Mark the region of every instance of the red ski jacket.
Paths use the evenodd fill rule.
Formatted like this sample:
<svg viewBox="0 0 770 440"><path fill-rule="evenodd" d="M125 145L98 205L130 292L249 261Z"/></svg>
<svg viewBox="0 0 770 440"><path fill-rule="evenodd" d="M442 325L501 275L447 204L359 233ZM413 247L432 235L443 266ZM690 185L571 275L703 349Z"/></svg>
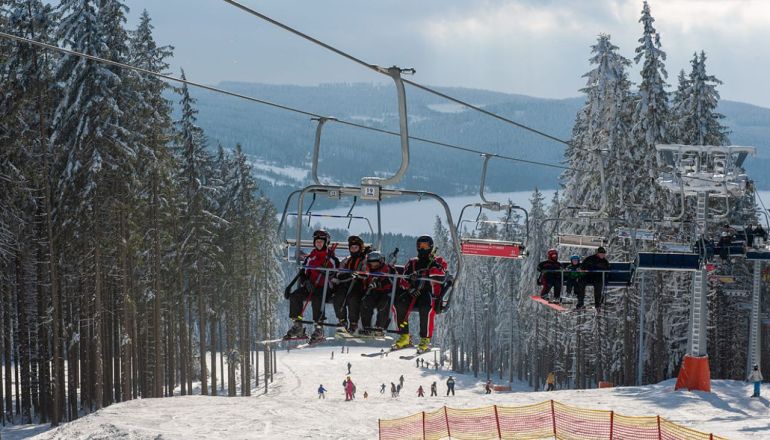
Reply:
<svg viewBox="0 0 770 440"><path fill-rule="evenodd" d="M390 294L393 286L392 279L391 277L369 275L365 281L364 286L364 290L372 289L369 291L378 294ZM395 268L391 265L387 264L378 269L375 273L392 274L396 272Z"/></svg>
<svg viewBox="0 0 770 440"><path fill-rule="evenodd" d="M311 252L305 259L303 265L307 267L316 267L335 268L339 267L339 260L334 254L329 252L329 248L328 247L320 251L314 248ZM324 271L309 269L305 269L305 273L314 287L323 287L324 280L326 276L326 272ZM329 272L329 281L334 276L334 272Z"/></svg>
<svg viewBox="0 0 770 440"><path fill-rule="evenodd" d="M414 273L420 278L435 278L437 282L430 283L434 297L439 297L442 289L442 283L446 275L447 263L442 257L436 257L431 260L421 260L418 258L413 258L408 261L404 269L404 275L408 276ZM411 286L408 279L402 279L402 288L407 289ZM420 286L419 280L414 288Z"/></svg>

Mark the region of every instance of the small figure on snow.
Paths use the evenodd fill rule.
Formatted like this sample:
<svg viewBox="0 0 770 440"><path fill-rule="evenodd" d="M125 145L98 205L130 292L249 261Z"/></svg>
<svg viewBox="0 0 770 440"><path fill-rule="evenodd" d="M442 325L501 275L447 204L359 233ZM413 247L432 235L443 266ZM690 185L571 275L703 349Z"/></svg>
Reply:
<svg viewBox="0 0 770 440"><path fill-rule="evenodd" d="M754 364L751 372L748 378L748 381L753 382L754 387L753 388L753 393L751 397L760 397L760 393L761 383L763 381L763 377L759 369L758 364Z"/></svg>
<svg viewBox="0 0 770 440"><path fill-rule="evenodd" d="M437 383L434 381L431 385L431 392L430 396L433 397L433 396L437 396Z"/></svg>
<svg viewBox="0 0 770 440"><path fill-rule="evenodd" d="M391 397L393 398L397 397L397 388L395 384L396 383L391 382Z"/></svg>
<svg viewBox="0 0 770 440"><path fill-rule="evenodd" d="M305 258L302 264L303 268L297 276L300 287L286 295L289 302L289 314L293 324L284 338L289 339L301 338L307 336L302 322L307 300L312 303L313 319L316 325L311 337L311 342L316 342L323 339L323 329L321 325L323 308L322 302L324 285L331 286L331 279L329 272L313 268L338 268L339 260L328 246L331 240L330 234L324 230L318 230L313 232L313 241L314 247L310 254Z"/></svg>
<svg viewBox="0 0 770 440"><path fill-rule="evenodd" d="M334 351L332 351L331 354L331 360L335 359L334 358Z"/></svg>
<svg viewBox="0 0 770 440"><path fill-rule="evenodd" d="M354 396L354 385L350 377L348 376L343 383L343 384L345 391L345 401L349 401L353 400Z"/></svg>
<svg viewBox="0 0 770 440"><path fill-rule="evenodd" d="M446 382L447 388L447 394L446 394L448 397L451 391L452 396L456 395L455 394L455 382L454 377L450 375Z"/></svg>
<svg viewBox="0 0 770 440"><path fill-rule="evenodd" d="M383 383L382 385L381 383L380 394L384 394L386 389L386 385Z"/></svg>
<svg viewBox="0 0 770 440"><path fill-rule="evenodd" d="M347 373L348 375L351 374L351 368L352 366L350 362L348 362L347 365L347 369L348 369Z"/></svg>
<svg viewBox="0 0 770 440"><path fill-rule="evenodd" d="M424 391L422 386L420 385L418 388L417 392L417 396L420 397L424 397Z"/></svg>
<svg viewBox="0 0 770 440"><path fill-rule="evenodd" d="M584 285L589 285L593 286L595 306L598 311L603 303L603 288L607 274L610 269L610 264L606 257L606 248L599 246L595 254L585 258L581 264L581 268L584 272L588 272L584 278ZM584 292L578 292L578 302L576 306L578 309L583 307L583 296Z"/></svg>
<svg viewBox="0 0 770 440"><path fill-rule="evenodd" d="M492 394L492 380L490 379L486 382L485 387L485 394Z"/></svg>
<svg viewBox="0 0 770 440"><path fill-rule="evenodd" d="M547 387L546 391L551 391L555 390L555 372L551 371L547 376L546 381Z"/></svg>
<svg viewBox="0 0 770 440"><path fill-rule="evenodd" d="M546 298L552 287L554 292L553 297L553 302L559 303L560 301L562 282L562 266L558 259L558 251L554 249L547 250L547 259L540 262L537 266L537 270L540 274L538 282L542 287L540 293L541 297Z"/></svg>
<svg viewBox="0 0 770 440"><path fill-rule="evenodd" d="M404 268L404 274L409 278L400 280L402 291L396 302L398 329L400 336L393 346L394 350L410 346L409 323L409 314L414 309L419 310L420 332L420 341L417 347L419 351L423 352L429 349L434 326L435 308L441 304L446 278L447 263L444 259L436 255L433 238L426 235L418 237L416 243L418 257L409 260Z"/></svg>
<svg viewBox="0 0 770 440"><path fill-rule="evenodd" d="M416 368L419 368L420 366L420 358L417 358L415 359L416 363Z"/></svg>
<svg viewBox="0 0 770 440"><path fill-rule="evenodd" d="M396 396L397 398L400 394L401 389L403 388L401 384L400 384L396 386Z"/></svg>
<svg viewBox="0 0 770 440"><path fill-rule="evenodd" d="M365 399L368 399L368 393L366 390L363 395L364 400Z"/></svg>
<svg viewBox="0 0 770 440"><path fill-rule="evenodd" d="M399 384L402 388L403 387L404 379L403 375L402 374L399 378Z"/></svg>
<svg viewBox="0 0 770 440"><path fill-rule="evenodd" d="M324 385L320 384L318 390L318 398L321 399L325 399L325 393L327 390L322 386Z"/></svg>

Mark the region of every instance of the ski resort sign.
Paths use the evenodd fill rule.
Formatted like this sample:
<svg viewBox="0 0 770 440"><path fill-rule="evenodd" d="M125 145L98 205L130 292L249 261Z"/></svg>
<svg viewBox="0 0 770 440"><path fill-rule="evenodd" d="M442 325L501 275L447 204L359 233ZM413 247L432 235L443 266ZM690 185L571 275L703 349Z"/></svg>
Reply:
<svg viewBox="0 0 770 440"><path fill-rule="evenodd" d="M519 259L524 257L524 248L522 243L490 240L472 239L464 239L461 244L461 250L463 255L468 255L503 258L514 259Z"/></svg>

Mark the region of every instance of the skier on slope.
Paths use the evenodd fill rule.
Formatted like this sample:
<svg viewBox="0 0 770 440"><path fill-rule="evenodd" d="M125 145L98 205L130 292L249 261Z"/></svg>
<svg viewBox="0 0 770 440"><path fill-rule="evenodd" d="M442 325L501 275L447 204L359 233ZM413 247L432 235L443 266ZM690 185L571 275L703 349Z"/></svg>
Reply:
<svg viewBox="0 0 770 440"><path fill-rule="evenodd" d="M363 239L356 235L350 235L347 240L350 255L342 261L340 268L349 271L338 272L331 281L334 286L333 300L335 312L340 326L337 331L354 334L357 328L361 309L361 303L364 292L363 277L355 272L365 272L365 262L367 253L372 250L365 245Z"/></svg>
<svg viewBox="0 0 770 440"><path fill-rule="evenodd" d="M566 291L566 294L571 296L573 293L578 297L580 302L582 303L584 294L583 277L584 273L580 271L581 258L577 255L572 255L570 258L570 263L564 267L564 275Z"/></svg>
<svg viewBox="0 0 770 440"><path fill-rule="evenodd" d="M289 294L289 314L293 324L284 338L288 339L304 337L306 333L302 323L303 317L303 309L307 300L311 301L315 326L314 332L311 336L311 342L323 339L323 330L321 325L324 303L322 305L324 285L328 283L327 288L331 285L331 273L313 268L335 268L339 266L339 261L329 247L331 237L329 233L323 230L316 230L313 234L313 249L303 262L303 268L299 274L300 288Z"/></svg>
<svg viewBox="0 0 770 440"><path fill-rule="evenodd" d="M393 346L394 349L407 348L410 344L409 325L409 313L414 309L419 310L420 330L420 341L417 347L419 351L427 351L430 345L434 324L436 302L441 301L442 287L446 277L447 264L444 259L435 255L434 241L431 236L424 235L417 238L416 245L418 256L409 260L405 266L404 273L408 278L408 280L401 279L403 290L396 301L397 319L400 336Z"/></svg>
<svg viewBox="0 0 770 440"><path fill-rule="evenodd" d="M485 387L485 394L492 394L492 380L490 379L486 382Z"/></svg>
<svg viewBox="0 0 770 440"><path fill-rule="evenodd" d="M383 383L382 385L381 383L380 394L384 394L386 389L386 385Z"/></svg>
<svg viewBox="0 0 770 440"><path fill-rule="evenodd" d="M424 397L424 391L422 386L421 385L418 387L417 396L420 397Z"/></svg>
<svg viewBox="0 0 770 440"><path fill-rule="evenodd" d="M391 382L391 397L393 398L397 397L397 388L395 383Z"/></svg>
<svg viewBox="0 0 770 440"><path fill-rule="evenodd" d="M551 371L547 376L546 381L547 387L546 391L551 391L555 390L555 372Z"/></svg>
<svg viewBox="0 0 770 440"><path fill-rule="evenodd" d="M455 393L455 382L454 377L450 375L446 382L447 387L447 391L446 395L449 396L450 392L454 397Z"/></svg>
<svg viewBox="0 0 770 440"><path fill-rule="evenodd" d="M378 337L384 336L384 331L388 325L388 321L390 302L390 298L393 287L394 278L389 277L387 275L396 273L396 269L391 265L386 263L385 258L381 253L376 251L368 254L366 261L366 265L367 269L370 274L364 282L365 293L363 297L361 319L364 327L363 334ZM371 326L375 308L377 311L376 318L374 327Z"/></svg>
<svg viewBox="0 0 770 440"><path fill-rule="evenodd" d="M751 397L760 397L761 381L762 383L763 379L761 372L759 369L758 364L754 364L751 372L747 380L753 383L753 393Z"/></svg>
<svg viewBox="0 0 770 440"><path fill-rule="evenodd" d="M437 383L434 381L431 385L431 392L430 396L433 397L433 396L437 396Z"/></svg>
<svg viewBox="0 0 770 440"><path fill-rule="evenodd" d="M552 288L554 292L553 297L553 302L559 303L560 301L562 282L562 266L558 259L558 253L556 249L551 249L547 251L547 259L540 262L537 266L537 270L540 274L538 281L541 286L540 296L544 298L547 296Z"/></svg>
<svg viewBox="0 0 770 440"><path fill-rule="evenodd" d="M603 289L607 273L610 269L610 264L606 257L606 248L599 246L595 254L585 258L581 264L581 270L587 272L584 277L585 285L592 285L594 294L595 308L599 311L604 301L603 294ZM583 308L584 305L579 296L576 308L578 309Z"/></svg>
<svg viewBox="0 0 770 440"><path fill-rule="evenodd" d="M354 392L354 385L350 377L349 376L343 381L343 385L345 390L345 401L349 401L353 400Z"/></svg>
<svg viewBox="0 0 770 440"><path fill-rule="evenodd" d="M324 385L320 384L318 390L318 398L321 399L325 399L325 393L327 390L322 386Z"/></svg>

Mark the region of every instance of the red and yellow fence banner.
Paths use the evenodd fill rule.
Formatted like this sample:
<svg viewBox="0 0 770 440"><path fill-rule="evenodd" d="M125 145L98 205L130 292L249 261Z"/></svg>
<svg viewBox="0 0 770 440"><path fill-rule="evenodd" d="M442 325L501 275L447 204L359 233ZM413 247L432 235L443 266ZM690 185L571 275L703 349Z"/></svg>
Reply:
<svg viewBox="0 0 770 440"><path fill-rule="evenodd" d="M712 434L703 433L674 423L658 416L644 417L633 417L617 414L613 411L582 409L551 400L527 406L511 407L494 405L475 409L456 409L444 407L432 412L424 412L394 420L379 420L379 440L442 440L446 439L469 440L507 439L524 440L547 439L574 440L727 440Z"/></svg>

